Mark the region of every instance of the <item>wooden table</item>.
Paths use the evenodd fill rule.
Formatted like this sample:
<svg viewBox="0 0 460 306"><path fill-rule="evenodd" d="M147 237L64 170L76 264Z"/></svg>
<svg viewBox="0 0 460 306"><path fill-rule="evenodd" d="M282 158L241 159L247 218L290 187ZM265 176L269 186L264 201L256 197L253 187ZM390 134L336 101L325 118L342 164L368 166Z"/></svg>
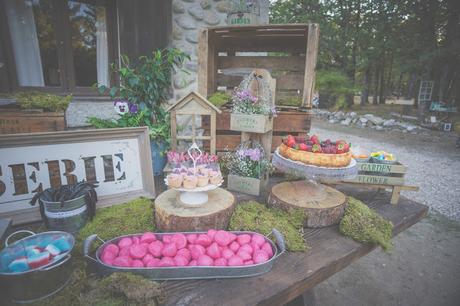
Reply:
<svg viewBox="0 0 460 306"><path fill-rule="evenodd" d="M311 297L313 288L324 280L343 269L356 260L372 251L374 247L358 243L341 235L338 230L338 225L319 229L305 229L305 237L311 248L306 253L286 253L279 258L270 272L261 276L255 277L235 279L199 280L179 281L169 281L164 283L167 296L166 305L284 305L303 304L303 297ZM343 186L340 190L363 201L384 217L392 221L394 225L394 236L418 222L427 214L428 207L402 197L398 206L390 204L390 193L355 189ZM251 199L247 196L236 195L240 199Z"/></svg>

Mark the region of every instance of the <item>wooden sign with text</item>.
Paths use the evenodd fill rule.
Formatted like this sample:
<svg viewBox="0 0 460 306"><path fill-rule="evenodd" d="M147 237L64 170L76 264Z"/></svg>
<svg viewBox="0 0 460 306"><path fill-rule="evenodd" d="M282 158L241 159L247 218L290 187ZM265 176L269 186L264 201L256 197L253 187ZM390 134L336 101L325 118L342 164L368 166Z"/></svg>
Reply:
<svg viewBox="0 0 460 306"><path fill-rule="evenodd" d="M83 180L97 184L96 190L99 197L98 206L104 206L121 203L130 199L141 196L153 198L155 194L149 138L147 127L134 128L89 130L7 135L0 136L0 217L12 217L15 224L33 221L40 219L37 207L30 207L29 202L35 193L50 187L57 187L63 184L71 184Z"/></svg>

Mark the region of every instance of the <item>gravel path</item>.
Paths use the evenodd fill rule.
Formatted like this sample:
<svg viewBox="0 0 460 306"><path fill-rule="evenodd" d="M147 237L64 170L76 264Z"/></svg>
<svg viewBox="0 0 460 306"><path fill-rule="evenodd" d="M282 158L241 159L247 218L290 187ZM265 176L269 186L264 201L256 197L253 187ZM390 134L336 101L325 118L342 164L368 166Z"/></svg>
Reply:
<svg viewBox="0 0 460 306"><path fill-rule="evenodd" d="M345 126L338 124L331 124L319 119L313 119L311 134L317 134L323 139L329 138L333 139L342 139L372 151L383 150L394 154L398 160L408 167L408 172L406 176L407 185L415 185L420 187L420 191L416 192L404 191L403 195L426 205L450 219L460 221L460 149L455 148L455 136L451 134L445 134L433 132L426 132L422 134L404 134L400 132L386 132Z"/></svg>

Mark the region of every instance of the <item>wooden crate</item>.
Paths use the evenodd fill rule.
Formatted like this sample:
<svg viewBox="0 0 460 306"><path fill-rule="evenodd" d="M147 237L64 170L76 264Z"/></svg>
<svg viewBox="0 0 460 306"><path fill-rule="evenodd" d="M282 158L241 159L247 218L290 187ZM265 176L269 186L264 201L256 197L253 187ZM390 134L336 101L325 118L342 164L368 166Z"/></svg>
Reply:
<svg viewBox="0 0 460 306"><path fill-rule="evenodd" d="M230 174L228 176L227 189L230 190L246 194L257 196L261 194L261 189L264 185L263 180L255 178L238 176Z"/></svg>
<svg viewBox="0 0 460 306"><path fill-rule="evenodd" d="M294 111L280 111L277 116L273 120L273 134L271 151L273 152L281 143L282 137L289 134L298 136L305 135L309 132L311 121L311 115L309 111ZM230 130L230 120L231 114L230 110L226 109L221 114L217 114L216 127L216 151L219 152L225 151L226 149L233 150L241 143L241 132L233 131ZM209 131L209 120L203 120L202 124L202 128ZM205 149L210 145L205 143Z"/></svg>
<svg viewBox="0 0 460 306"><path fill-rule="evenodd" d="M215 92L220 87L226 87L227 90L231 90L241 82L245 74L234 71L249 72L257 68L268 70L276 80L276 88L275 101L289 97L302 98L302 107L310 107L314 88L315 72L319 38L319 28L317 24L289 24L271 25L245 26L213 27L202 30L199 37L198 56L198 90L203 96L208 96ZM263 52L255 54L253 52Z"/></svg>
<svg viewBox="0 0 460 306"><path fill-rule="evenodd" d="M401 190L418 191L420 187L405 185L404 175L408 172L406 167L400 163L393 164L362 162L358 162L358 175L356 178L339 181L326 180L322 180L324 183L333 185L340 184L349 184L358 186L362 186L381 189L389 189L392 191L391 200L390 199L391 204L398 204Z"/></svg>
<svg viewBox="0 0 460 306"><path fill-rule="evenodd" d="M65 130L66 126L65 116L65 112L50 112L30 111L26 111L7 109L2 109L0 112L0 134L32 133L37 132L43 132L60 131Z"/></svg>

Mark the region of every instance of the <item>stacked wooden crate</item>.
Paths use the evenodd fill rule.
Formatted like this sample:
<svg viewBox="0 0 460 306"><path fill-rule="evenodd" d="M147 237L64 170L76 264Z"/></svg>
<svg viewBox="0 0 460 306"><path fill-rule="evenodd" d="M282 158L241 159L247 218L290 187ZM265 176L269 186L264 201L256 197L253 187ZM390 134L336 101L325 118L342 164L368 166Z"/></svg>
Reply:
<svg viewBox="0 0 460 306"><path fill-rule="evenodd" d="M278 116L274 118L272 150L280 144L282 136L289 134L296 135L302 135L308 133L310 126L310 110L314 87L315 73L319 36L319 28L317 24L285 24L279 25L216 27L207 28L200 33L198 52L198 91L205 96L209 96L219 90L230 92L240 83L245 76L254 69L267 69L276 80L275 102L279 111ZM230 112L225 110L217 118L217 151L236 148L240 141L240 133L230 130ZM287 102L299 101L298 106L281 106Z"/></svg>

